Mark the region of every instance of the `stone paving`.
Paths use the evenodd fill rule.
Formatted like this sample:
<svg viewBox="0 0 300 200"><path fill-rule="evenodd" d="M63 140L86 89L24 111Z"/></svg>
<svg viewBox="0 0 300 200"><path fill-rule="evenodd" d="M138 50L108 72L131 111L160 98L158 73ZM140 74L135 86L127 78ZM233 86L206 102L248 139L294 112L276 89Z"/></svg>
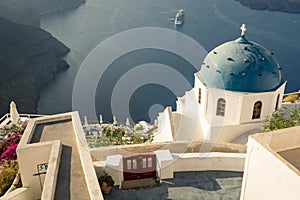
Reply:
<svg viewBox="0 0 300 200"><path fill-rule="evenodd" d="M170 199L179 200L237 200L240 198L240 194L242 182L243 173L239 172L215 171L207 171L203 172L178 172L174 174L174 179L163 180L161 186L150 188L145 188L137 190L126 190L128 191L119 190L118 186L114 186L110 194L104 196L105 200L116 200L114 199L123 200L161 200L165 199L172 200Z"/></svg>

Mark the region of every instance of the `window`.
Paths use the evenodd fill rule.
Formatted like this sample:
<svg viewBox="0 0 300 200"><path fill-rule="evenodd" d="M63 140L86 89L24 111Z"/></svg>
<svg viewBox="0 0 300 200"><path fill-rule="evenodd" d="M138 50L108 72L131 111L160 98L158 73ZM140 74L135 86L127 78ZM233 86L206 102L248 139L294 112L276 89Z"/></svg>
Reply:
<svg viewBox="0 0 300 200"><path fill-rule="evenodd" d="M279 104L280 94L278 94L275 107L275 110L278 110Z"/></svg>
<svg viewBox="0 0 300 200"><path fill-rule="evenodd" d="M216 115L221 116L225 116L225 110L226 102L223 98L219 98L221 99L218 99L217 104L217 108Z"/></svg>
<svg viewBox="0 0 300 200"><path fill-rule="evenodd" d="M128 170L131 169L131 160L127 160L127 168Z"/></svg>
<svg viewBox="0 0 300 200"><path fill-rule="evenodd" d="M132 169L137 169L137 162L135 158L133 161L132 159Z"/></svg>
<svg viewBox="0 0 300 200"><path fill-rule="evenodd" d="M142 160L142 166L143 168L147 168L147 160L148 159L144 158Z"/></svg>
<svg viewBox="0 0 300 200"><path fill-rule="evenodd" d="M201 88L199 88L198 101L199 104L201 104Z"/></svg>
<svg viewBox="0 0 300 200"><path fill-rule="evenodd" d="M262 102L261 101L257 101L254 105L252 119L259 119L261 114L262 104Z"/></svg>
<svg viewBox="0 0 300 200"><path fill-rule="evenodd" d="M148 166L149 168L152 167L152 158L150 156L148 159Z"/></svg>

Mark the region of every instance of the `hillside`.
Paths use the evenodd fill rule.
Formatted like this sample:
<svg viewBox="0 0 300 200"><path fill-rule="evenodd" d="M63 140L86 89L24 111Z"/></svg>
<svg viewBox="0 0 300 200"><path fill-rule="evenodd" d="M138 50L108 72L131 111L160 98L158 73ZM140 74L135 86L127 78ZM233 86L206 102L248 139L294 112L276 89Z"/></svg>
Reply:
<svg viewBox="0 0 300 200"><path fill-rule="evenodd" d="M69 49L64 45L53 37L48 33L37 27L13 23L3 18L0 18L0 72L1 76L0 83L0 113L1 115L9 111L9 104L11 100L15 101L19 110L23 113L32 113L36 112L36 103L38 99L38 92L41 87L50 82L58 71L68 68L68 64L61 58L68 53Z"/></svg>
<svg viewBox="0 0 300 200"><path fill-rule="evenodd" d="M277 11L291 13L300 13L300 0L235 0L238 1L245 6L249 7L252 9L262 10Z"/></svg>
<svg viewBox="0 0 300 200"><path fill-rule="evenodd" d="M23 1L17 0L2 0L0 3L0 16L9 20L13 22L38 26L40 22L40 16L47 14L58 12L65 10L77 8L81 4L85 2L85 0L21 0Z"/></svg>
<svg viewBox="0 0 300 200"><path fill-rule="evenodd" d="M1 76L0 83L0 116L9 112L9 104L12 100L16 102L18 109L21 113L36 113L37 103L39 96L39 90L54 79L56 74L60 71L68 68L69 66L63 58L69 51L69 49L47 32L39 28L40 18L43 15L75 8L86 1L84 0L3 0L0 3L0 72Z"/></svg>

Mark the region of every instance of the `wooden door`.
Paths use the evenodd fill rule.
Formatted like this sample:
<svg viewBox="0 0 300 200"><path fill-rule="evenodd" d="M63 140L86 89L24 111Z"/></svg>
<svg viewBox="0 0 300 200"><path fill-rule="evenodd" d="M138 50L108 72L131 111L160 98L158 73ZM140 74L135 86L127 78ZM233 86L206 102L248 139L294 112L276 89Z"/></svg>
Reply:
<svg viewBox="0 0 300 200"><path fill-rule="evenodd" d="M124 180L133 180L147 178L156 177L156 155L154 154L143 154L139 155L123 157L123 168Z"/></svg>

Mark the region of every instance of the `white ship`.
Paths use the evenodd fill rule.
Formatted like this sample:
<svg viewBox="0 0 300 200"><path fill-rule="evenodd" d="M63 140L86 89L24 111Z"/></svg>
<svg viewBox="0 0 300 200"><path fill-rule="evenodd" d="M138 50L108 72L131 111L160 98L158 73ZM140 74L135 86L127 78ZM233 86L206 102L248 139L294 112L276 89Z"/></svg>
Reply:
<svg viewBox="0 0 300 200"><path fill-rule="evenodd" d="M183 24L185 15L185 11L182 9L180 9L176 15L175 20L175 25L179 25Z"/></svg>

